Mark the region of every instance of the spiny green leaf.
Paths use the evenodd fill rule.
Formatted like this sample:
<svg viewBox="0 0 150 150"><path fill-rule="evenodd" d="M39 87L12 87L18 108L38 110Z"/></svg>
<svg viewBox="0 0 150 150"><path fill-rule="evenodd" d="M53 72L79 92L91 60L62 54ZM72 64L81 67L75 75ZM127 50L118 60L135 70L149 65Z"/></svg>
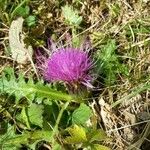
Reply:
<svg viewBox="0 0 150 150"><path fill-rule="evenodd" d="M16 78L14 74L14 70L11 68L9 68L4 71L2 76L0 79L0 92L3 93L7 93L11 95L12 94L16 96L16 102L17 104L22 97L26 97L27 98L29 102L33 102L31 101L36 97L43 99L44 98L48 98L51 100L60 100L71 101L73 97L67 94L53 89L47 84L48 85L42 85L44 84L40 81L35 84L34 83L32 79L31 79L27 82L26 83L22 75L19 75L19 78Z"/></svg>
<svg viewBox="0 0 150 150"><path fill-rule="evenodd" d="M92 110L86 105L87 104L81 103L79 108L78 108L73 112L72 117L72 121L74 124L81 125L86 125L86 121L88 121L92 114Z"/></svg>
<svg viewBox="0 0 150 150"><path fill-rule="evenodd" d="M52 131L49 131L39 130L31 132L27 132L20 134L15 134L14 129L14 127L13 126L9 126L8 130L7 131L4 135L0 135L0 148L5 150L9 150L9 149L11 150L11 148L14 150L18 150L18 146L19 147L23 144L28 145L33 143L36 142L37 144L37 142L42 140L49 141L51 140L52 136ZM32 143L31 142L32 140Z"/></svg>
<svg viewBox="0 0 150 150"><path fill-rule="evenodd" d="M8 126L7 131L4 135L0 135L0 145L1 145L8 139L14 136L15 134L13 126L9 125Z"/></svg>
<svg viewBox="0 0 150 150"><path fill-rule="evenodd" d="M22 140L21 137L18 141L18 135L16 136L15 134L14 127L10 125L8 125L8 127L7 131L4 135L0 135L0 149L9 150L18 150L18 147L20 147L20 143L19 141L23 142L22 143L22 144L26 143L26 138L22 137Z"/></svg>
<svg viewBox="0 0 150 150"><path fill-rule="evenodd" d="M9 139L7 139L7 142L6 140L5 145L15 145L26 144L28 141L29 135L28 134L24 134L22 135L16 135L13 137Z"/></svg>
<svg viewBox="0 0 150 150"><path fill-rule="evenodd" d="M11 145L14 145L27 144L32 140L34 142L38 140L42 140L49 141L51 138L51 132L49 131L36 131L32 132L27 132L20 135L15 135L14 137L7 139L6 140L4 143L4 145L9 145L7 146Z"/></svg>
<svg viewBox="0 0 150 150"><path fill-rule="evenodd" d="M76 125L73 125L75 126L65 129L69 132L70 136L66 137L64 141L66 142L64 143L71 144L75 144L82 143L87 141L86 133L84 129L85 128L80 127Z"/></svg>

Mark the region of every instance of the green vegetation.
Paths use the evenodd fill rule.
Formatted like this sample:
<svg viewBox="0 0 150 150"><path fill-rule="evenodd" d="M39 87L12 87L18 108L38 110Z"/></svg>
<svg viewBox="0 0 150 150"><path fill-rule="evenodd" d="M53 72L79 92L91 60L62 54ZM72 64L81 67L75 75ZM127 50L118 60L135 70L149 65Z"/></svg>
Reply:
<svg viewBox="0 0 150 150"><path fill-rule="evenodd" d="M0 3L0 149L5 150L43 150L76 150L85 148L91 150L113 150L117 149L144 150L149 149L150 145L150 43L150 21L149 0L130 1L116 1L104 0L100 1L76 0L69 1L59 0L54 1L42 0L37 1L35 0L1 0ZM46 52L50 53L47 42L48 38L56 42L58 47L67 46L71 44L78 49L86 41L84 46L94 63L92 70L90 70L92 75L92 88L77 84L71 86L64 82L51 82L45 81L41 73L37 68L36 64L37 56L37 49L43 51L40 53L47 56ZM37 58L42 61L41 57Z"/></svg>

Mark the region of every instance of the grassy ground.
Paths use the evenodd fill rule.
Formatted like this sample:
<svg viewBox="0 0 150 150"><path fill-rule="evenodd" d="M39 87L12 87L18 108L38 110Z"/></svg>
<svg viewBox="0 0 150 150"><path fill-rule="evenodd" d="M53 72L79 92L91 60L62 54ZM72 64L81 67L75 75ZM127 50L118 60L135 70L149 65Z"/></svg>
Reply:
<svg viewBox="0 0 150 150"><path fill-rule="evenodd" d="M0 100L0 149L8 150L12 149L16 150L21 149L59 149L81 149L86 148L98 150L106 149L127 150L125 149L136 150L148 150L150 146L150 48L150 0L131 1L123 0L113 1L107 0L97 1L83 0L62 1L47 0L41 1L31 0L2 0L0 3L0 70L1 77L0 82L0 89L1 93ZM86 95L82 89L83 95L77 95L72 99L63 83L59 83L49 84L41 81L41 77L35 65L36 60L35 55L35 51L39 48L47 49L47 38L51 37L55 41L63 45L68 44L64 37L68 33L72 36L73 45L77 47L82 39L89 37L91 44L90 54L95 63L94 69L92 71L94 75L94 79L93 83L94 89L88 89ZM16 55L18 48L21 53L21 58L16 59ZM18 17L23 17L23 26L20 21L16 21ZM12 28L14 22L17 29ZM30 52L29 44L32 48L32 54ZM66 103L59 100L66 100ZM23 41L19 40L24 37Z"/></svg>

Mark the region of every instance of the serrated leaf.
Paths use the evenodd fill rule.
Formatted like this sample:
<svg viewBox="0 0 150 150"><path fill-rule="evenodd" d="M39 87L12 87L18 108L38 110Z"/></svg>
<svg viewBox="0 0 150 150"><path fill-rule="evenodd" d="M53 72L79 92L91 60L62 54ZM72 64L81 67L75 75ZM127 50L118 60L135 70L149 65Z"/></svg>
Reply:
<svg viewBox="0 0 150 150"><path fill-rule="evenodd" d="M70 144L75 144L82 143L87 141L86 133L84 129L85 128L80 127L76 125L73 125L75 126L65 129L69 132L70 136L66 137L64 140L65 143Z"/></svg>
<svg viewBox="0 0 150 150"><path fill-rule="evenodd" d="M76 10L72 10L74 9L70 6L66 5L67 6L62 7L62 11L63 15L64 16L66 21L69 25L78 26L82 21L82 17L78 15L78 11Z"/></svg>
<svg viewBox="0 0 150 150"><path fill-rule="evenodd" d="M94 144L94 150L112 150L110 148L102 145L96 144Z"/></svg>
<svg viewBox="0 0 150 150"><path fill-rule="evenodd" d="M22 33L22 28L24 19L21 17L19 17L19 18L13 21L12 22L10 26L9 33L9 43L11 51L12 57L15 60L19 63L26 64L29 59L29 56L32 57L32 47L30 46L29 45L27 49L26 46L24 42L24 35Z"/></svg>
<svg viewBox="0 0 150 150"><path fill-rule="evenodd" d="M34 145L38 142L42 140L47 141L47 142L51 140L52 136L52 131L37 130L32 132L25 132L21 134L15 134L15 132L14 127L9 125L9 126L6 133L2 135L0 135L0 149L7 150L18 150L21 146L22 144L27 145L29 146L33 144Z"/></svg>
<svg viewBox="0 0 150 150"><path fill-rule="evenodd" d="M45 98L49 98L49 100L60 100L71 101L73 97L65 93L61 92L58 91L53 89L47 84L48 85L43 85L43 82L40 81L35 84L34 83L32 79L31 79L27 82L26 83L21 73L17 79L14 75L14 70L11 68L7 69L4 71L2 76L0 79L0 91L1 93L5 93L12 94L16 96L16 102L17 104L22 97L26 97L30 103L34 100L35 97L41 98L41 99Z"/></svg>
<svg viewBox="0 0 150 150"><path fill-rule="evenodd" d="M44 106L43 105L33 104L27 109L27 112L29 120L31 123L32 124L36 125L42 128L43 124L43 116L42 115L44 111Z"/></svg>
<svg viewBox="0 0 150 150"><path fill-rule="evenodd" d="M5 145L13 145L16 146L14 145L19 146L21 144L26 144L28 141L29 135L27 134L23 134L21 135L16 135L13 137L9 139L7 139L7 142L6 140Z"/></svg>
<svg viewBox="0 0 150 150"><path fill-rule="evenodd" d="M12 150L10 149L14 150L18 150L18 147L20 147L20 142L22 142L22 144L26 143L26 139L27 140L23 135L23 138L21 135L16 135L15 134L14 127L9 125L9 126L6 133L4 135L0 135L0 148L6 150ZM21 138L19 138L20 136L21 136Z"/></svg>
<svg viewBox="0 0 150 150"><path fill-rule="evenodd" d="M9 125L8 124L7 132L3 135L0 134L0 145L4 145L2 144L8 139L14 136L15 134L13 126Z"/></svg>
<svg viewBox="0 0 150 150"><path fill-rule="evenodd" d="M92 114L92 110L90 109L91 108L86 105L87 104L81 103L79 108L78 108L73 112L72 117L72 121L74 124L81 125L86 125L86 120L87 122L90 118Z"/></svg>
<svg viewBox="0 0 150 150"><path fill-rule="evenodd" d="M40 130L42 131L27 132L19 135L15 135L12 137L10 137L6 139L5 140L2 144L2 146L0 142L0 147L5 150L18 150L19 146L20 148L22 144L27 145L34 147L37 145L35 144L42 140L44 140L48 142L49 140L50 142L52 135L51 137L52 133L49 131L44 131Z"/></svg>

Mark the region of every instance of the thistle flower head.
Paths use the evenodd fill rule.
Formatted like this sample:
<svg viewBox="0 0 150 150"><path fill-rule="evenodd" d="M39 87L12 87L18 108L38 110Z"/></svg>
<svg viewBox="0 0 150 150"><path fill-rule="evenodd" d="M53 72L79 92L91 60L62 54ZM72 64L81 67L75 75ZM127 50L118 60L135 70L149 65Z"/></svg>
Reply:
<svg viewBox="0 0 150 150"><path fill-rule="evenodd" d="M89 84L92 78L91 77L89 73L91 68L93 64L91 59L89 56L87 51L85 51L81 48L65 47L67 48L59 48L54 49L50 56L48 58L42 59L42 63L40 65L42 69L42 73L44 77L47 81L62 81L66 82L70 84L79 83L81 83L85 85L91 85ZM54 45L53 43L53 47L55 47Z"/></svg>
<svg viewBox="0 0 150 150"><path fill-rule="evenodd" d="M69 48L63 48L52 54L50 58L48 58L47 63L47 67L45 71L45 76L48 80L73 82L75 82L87 80L89 79L89 77L88 73L92 63L86 52L79 50L81 49Z"/></svg>

